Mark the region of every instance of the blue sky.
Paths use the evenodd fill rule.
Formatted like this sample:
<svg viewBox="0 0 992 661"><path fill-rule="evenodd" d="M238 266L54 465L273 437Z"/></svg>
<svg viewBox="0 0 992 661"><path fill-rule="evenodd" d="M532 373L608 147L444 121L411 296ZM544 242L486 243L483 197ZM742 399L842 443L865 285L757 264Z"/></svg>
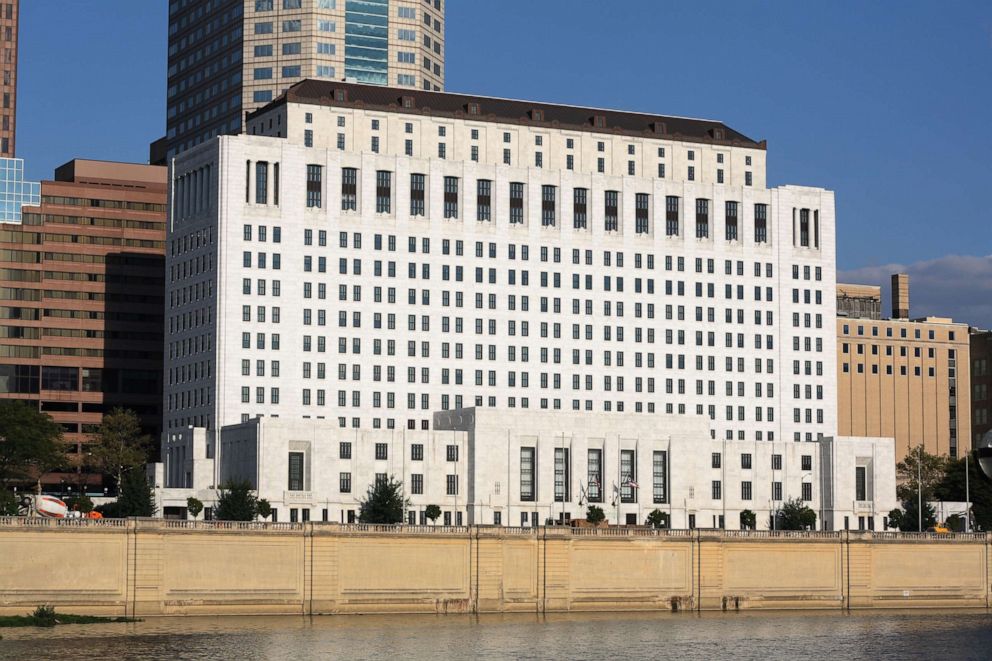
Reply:
<svg viewBox="0 0 992 661"><path fill-rule="evenodd" d="M842 279L880 280L894 269L911 274L913 315L942 314L987 327L992 326L992 57L992 2L700 2L549 0L448 0L446 85L448 90L719 119L755 139L768 139L769 184L819 185L837 191L838 266ZM167 0L25 0L22 4L17 147L31 178L48 178L55 166L75 156L145 161L148 142L164 133Z"/></svg>

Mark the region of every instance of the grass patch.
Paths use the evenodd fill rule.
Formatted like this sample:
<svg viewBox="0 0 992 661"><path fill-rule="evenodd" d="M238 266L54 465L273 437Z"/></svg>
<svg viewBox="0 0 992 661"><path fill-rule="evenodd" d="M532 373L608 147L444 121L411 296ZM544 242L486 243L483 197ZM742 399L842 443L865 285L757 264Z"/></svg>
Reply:
<svg viewBox="0 0 992 661"><path fill-rule="evenodd" d="M32 614L21 616L0 616L0 628L21 627L50 627L67 624L87 624L133 622L141 621L139 619L122 617L107 617L67 614L56 613L54 606L44 605L37 607Z"/></svg>

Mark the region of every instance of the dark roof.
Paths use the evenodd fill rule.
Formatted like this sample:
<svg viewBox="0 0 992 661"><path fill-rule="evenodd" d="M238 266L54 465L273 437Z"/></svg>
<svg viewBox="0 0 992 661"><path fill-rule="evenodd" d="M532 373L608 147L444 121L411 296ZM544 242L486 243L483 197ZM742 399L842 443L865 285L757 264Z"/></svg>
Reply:
<svg viewBox="0 0 992 661"><path fill-rule="evenodd" d="M332 81L307 79L293 85L274 101L248 115L249 120L287 102L366 109L422 115L519 124L585 131L765 149L766 141L755 141L717 121L629 112L441 92L434 92Z"/></svg>

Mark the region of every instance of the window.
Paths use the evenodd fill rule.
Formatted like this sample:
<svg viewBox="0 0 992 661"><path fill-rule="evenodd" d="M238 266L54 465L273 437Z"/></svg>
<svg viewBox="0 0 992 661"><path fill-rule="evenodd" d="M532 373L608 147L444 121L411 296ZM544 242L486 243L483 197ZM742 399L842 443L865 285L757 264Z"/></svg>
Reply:
<svg viewBox="0 0 992 661"><path fill-rule="evenodd" d="M652 465L652 497L654 503L668 503L667 484L667 451L654 451Z"/></svg>
<svg viewBox="0 0 992 661"><path fill-rule="evenodd" d="M752 455L749 453L741 453L741 469L752 469Z"/></svg>
<svg viewBox="0 0 992 661"><path fill-rule="evenodd" d="M801 487L801 499L804 501L812 501L812 482L807 482L803 481Z"/></svg>
<svg viewBox="0 0 992 661"><path fill-rule="evenodd" d="M353 168L342 168L341 203L342 210L357 210L357 169Z"/></svg>
<svg viewBox="0 0 992 661"><path fill-rule="evenodd" d="M812 471L812 455L802 455L801 460L801 466L803 471Z"/></svg>
<svg viewBox="0 0 992 661"><path fill-rule="evenodd" d="M679 236L679 198L676 196L666 196L666 236Z"/></svg>
<svg viewBox="0 0 992 661"><path fill-rule="evenodd" d="M307 208L320 208L322 205L322 165L307 164L307 181L306 204Z"/></svg>
<svg viewBox="0 0 992 661"><path fill-rule="evenodd" d="M602 502L602 449L589 449L587 456L587 494L589 503Z"/></svg>
<svg viewBox="0 0 992 661"><path fill-rule="evenodd" d="M302 28L302 24L301 20L285 20L282 24L282 32L299 32Z"/></svg>
<svg viewBox="0 0 992 661"><path fill-rule="evenodd" d="M411 175L410 200L410 216L425 216L425 175L415 173Z"/></svg>
<svg viewBox="0 0 992 661"><path fill-rule="evenodd" d="M352 446L351 442L339 442L339 459L351 459L352 455Z"/></svg>
<svg viewBox="0 0 992 661"><path fill-rule="evenodd" d="M722 458L720 453L712 453L711 458L711 468L717 469L721 468L721 460Z"/></svg>
<svg viewBox="0 0 992 661"><path fill-rule="evenodd" d="M521 447L520 452L520 501L531 502L535 501L536 487L536 448L532 447Z"/></svg>
<svg viewBox="0 0 992 661"><path fill-rule="evenodd" d="M411 494L415 495L419 495L423 494L423 474L411 474Z"/></svg>
<svg viewBox="0 0 992 661"><path fill-rule="evenodd" d="M637 486L636 479L635 450L621 450L620 464L621 480L621 502L631 503L636 501L635 490Z"/></svg>
<svg viewBox="0 0 992 661"><path fill-rule="evenodd" d="M705 199L696 199L696 238L709 238L709 200Z"/></svg>
<svg viewBox="0 0 992 661"><path fill-rule="evenodd" d="M253 72L253 78L256 80L267 80L272 79L272 67L263 67L261 68L255 68Z"/></svg>
<svg viewBox="0 0 992 661"><path fill-rule="evenodd" d="M444 176L444 218L448 219L453 218L458 218L458 211L459 201L458 197L459 189L459 182L458 177Z"/></svg>
<svg viewBox="0 0 992 661"><path fill-rule="evenodd" d="M267 204L268 197L267 192L268 163L264 161L258 161L255 168L256 190L255 200L256 204Z"/></svg>
<svg viewBox="0 0 992 661"><path fill-rule="evenodd" d="M645 234L649 232L649 194L639 193L635 197L635 232L638 234Z"/></svg>
<svg viewBox="0 0 992 661"><path fill-rule="evenodd" d="M388 445L385 443L375 443L375 460L388 460Z"/></svg>
<svg viewBox="0 0 992 661"><path fill-rule="evenodd" d="M477 221L491 221L491 190L492 180L481 179L477 181Z"/></svg>
<svg viewBox="0 0 992 661"><path fill-rule="evenodd" d="M737 241L738 237L738 203L735 201L727 201L725 204L725 237L727 241Z"/></svg>
<svg viewBox="0 0 992 661"><path fill-rule="evenodd" d="M456 445L446 445L446 460L449 462L457 462L459 457L459 447Z"/></svg>
<svg viewBox="0 0 992 661"><path fill-rule="evenodd" d="M411 444L411 461L423 461L424 454L423 449L423 444Z"/></svg>
<svg viewBox="0 0 992 661"><path fill-rule="evenodd" d="M556 187L552 185L542 185L542 226L547 227L553 227L556 223L556 210L555 206L556 198Z"/></svg>
<svg viewBox="0 0 992 661"><path fill-rule="evenodd" d="M339 475L339 489L341 493L351 493L351 472L341 472Z"/></svg>
<svg viewBox="0 0 992 661"><path fill-rule="evenodd" d="M782 483L775 480L772 484L772 501L782 501Z"/></svg>
<svg viewBox="0 0 992 661"><path fill-rule="evenodd" d="M741 486L741 499L748 501L752 500L752 482L748 481L742 481Z"/></svg>
<svg viewBox="0 0 992 661"><path fill-rule="evenodd" d="M450 496L457 495L458 493L458 476L453 474L447 474L446 477L446 494Z"/></svg>
<svg viewBox="0 0 992 661"><path fill-rule="evenodd" d="M587 202L588 190L584 188L575 188L573 194L573 227L576 229L587 229Z"/></svg>
<svg viewBox="0 0 992 661"><path fill-rule="evenodd" d="M855 500L860 501L868 501L867 488L867 466L856 466L856 481L855 485L856 489L856 496Z"/></svg>
<svg viewBox="0 0 992 661"><path fill-rule="evenodd" d="M523 210L524 184L519 182L510 182L510 224L522 224L524 221Z"/></svg>
<svg viewBox="0 0 992 661"><path fill-rule="evenodd" d="M568 502L570 499L570 479L569 452L568 448L554 448L554 498L556 502Z"/></svg>
<svg viewBox="0 0 992 661"><path fill-rule="evenodd" d="M606 190L604 198L604 228L606 232L618 231L618 203L619 195L617 191Z"/></svg>
<svg viewBox="0 0 992 661"><path fill-rule="evenodd" d="M376 212L386 214L391 213L391 171L376 171Z"/></svg>
<svg viewBox="0 0 992 661"><path fill-rule="evenodd" d="M754 207L755 220L754 231L755 232L754 239L755 243L767 243L767 205L763 204L755 204Z"/></svg>
<svg viewBox="0 0 992 661"><path fill-rule="evenodd" d="M771 457L771 470L782 470L782 454L773 454Z"/></svg>
<svg viewBox="0 0 992 661"><path fill-rule="evenodd" d="M713 480L711 486L711 495L713 500L720 500L722 497L722 483L718 480Z"/></svg>
<svg viewBox="0 0 992 661"><path fill-rule="evenodd" d="M300 452L290 452L288 458L288 485L287 489L290 491L304 491L304 453Z"/></svg>

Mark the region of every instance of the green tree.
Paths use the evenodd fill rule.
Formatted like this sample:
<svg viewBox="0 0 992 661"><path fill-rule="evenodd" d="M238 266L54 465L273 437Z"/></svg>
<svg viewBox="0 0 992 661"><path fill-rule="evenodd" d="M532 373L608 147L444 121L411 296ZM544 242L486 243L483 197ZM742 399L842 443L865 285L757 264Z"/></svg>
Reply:
<svg viewBox="0 0 992 661"><path fill-rule="evenodd" d="M780 509L775 513L776 519L774 528L777 530L815 530L816 524L816 515L814 511L807 506L804 502L797 498L786 501Z"/></svg>
<svg viewBox="0 0 992 661"><path fill-rule="evenodd" d="M425 509L425 517L429 520L434 524L441 515L441 510L439 506L435 504L430 504Z"/></svg>
<svg viewBox="0 0 992 661"><path fill-rule="evenodd" d="M154 495L144 472L139 470L131 470L124 475L123 481L117 501L119 509L118 517L153 517L156 509Z"/></svg>
<svg viewBox="0 0 992 661"><path fill-rule="evenodd" d="M214 518L226 521L255 521L258 514L258 501L249 481L245 480L232 480L221 486L219 491L217 505L214 512Z"/></svg>
<svg viewBox="0 0 992 661"><path fill-rule="evenodd" d="M16 516L18 513L18 500L12 491L0 487L0 516Z"/></svg>
<svg viewBox="0 0 992 661"><path fill-rule="evenodd" d="M756 527L756 514L749 509L745 509L740 514L740 525L742 530L754 530Z"/></svg>
<svg viewBox="0 0 992 661"><path fill-rule="evenodd" d="M122 489L124 473L143 465L147 462L150 438L142 433L140 420L134 411L117 407L104 417L92 443L87 446L88 452L87 462L92 468L113 477L118 488Z"/></svg>
<svg viewBox="0 0 992 661"><path fill-rule="evenodd" d="M658 509L655 509L649 513L646 519L646 524L654 528L668 528L670 520L669 514Z"/></svg>
<svg viewBox="0 0 992 661"><path fill-rule="evenodd" d="M586 515L586 521L591 524L597 525L603 522L606 519L604 511L601 507L594 505L589 505Z"/></svg>
<svg viewBox="0 0 992 661"><path fill-rule="evenodd" d="M360 502L360 510L359 519L361 523L394 524L402 523L404 509L407 504L403 491L403 484L391 476L385 480L377 480L368 487L365 499Z"/></svg>
<svg viewBox="0 0 992 661"><path fill-rule="evenodd" d="M266 499L259 499L257 505L258 515L264 520L268 519L272 512L272 508L270 502Z"/></svg>
<svg viewBox="0 0 992 661"><path fill-rule="evenodd" d="M47 473L65 464L66 460L61 428L47 415L19 400L0 400L0 488L6 488L16 483L34 481L39 494L41 489L41 479Z"/></svg>
<svg viewBox="0 0 992 661"><path fill-rule="evenodd" d="M916 500L918 487L922 489L923 501L932 501L936 487L944 480L948 463L947 458L927 453L920 444L913 448L903 460L897 463L896 469L897 477L897 497L902 501Z"/></svg>
<svg viewBox="0 0 992 661"><path fill-rule="evenodd" d="M192 496L187 498L187 510L194 520L202 511L204 507L202 501Z"/></svg>
<svg viewBox="0 0 992 661"><path fill-rule="evenodd" d="M911 532L924 531L928 528L935 525L937 521L934 508L924 500L923 504L922 527L917 512L917 500L915 499L903 501L901 509L894 509L888 514L890 528L896 528L904 532Z"/></svg>
<svg viewBox="0 0 992 661"><path fill-rule="evenodd" d="M93 502L87 495L82 495L69 499L66 503L69 510L75 510L86 514L94 510L94 506Z"/></svg>
<svg viewBox="0 0 992 661"><path fill-rule="evenodd" d="M966 492L971 499L973 520L976 527L986 531L992 530L992 481L985 478L978 465L977 456L969 456L968 467L968 482L966 490L965 469L965 459L949 460L944 478L937 486L934 491L935 499L953 502L966 502Z"/></svg>

